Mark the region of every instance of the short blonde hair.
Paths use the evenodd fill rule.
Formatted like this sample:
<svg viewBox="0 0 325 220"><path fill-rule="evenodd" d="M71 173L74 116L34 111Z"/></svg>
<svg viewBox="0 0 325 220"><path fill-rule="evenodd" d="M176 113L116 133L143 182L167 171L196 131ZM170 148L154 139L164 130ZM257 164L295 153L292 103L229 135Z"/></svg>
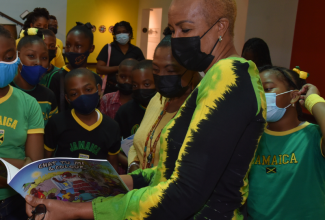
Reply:
<svg viewBox="0 0 325 220"><path fill-rule="evenodd" d="M217 22L217 19L223 18L227 18L229 21L229 29L228 29L231 36L234 36L234 29L237 13L237 5L235 0L203 0L204 3L203 8L203 13L206 19L208 25L211 26L216 22Z"/></svg>

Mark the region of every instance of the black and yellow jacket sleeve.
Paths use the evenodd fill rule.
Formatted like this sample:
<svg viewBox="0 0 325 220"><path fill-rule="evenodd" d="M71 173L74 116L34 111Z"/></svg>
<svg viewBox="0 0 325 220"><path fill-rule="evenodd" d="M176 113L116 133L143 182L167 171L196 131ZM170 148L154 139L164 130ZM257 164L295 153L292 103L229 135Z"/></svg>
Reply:
<svg viewBox="0 0 325 220"><path fill-rule="evenodd" d="M248 195L248 181L247 176L259 141L265 125L266 111L266 105L264 91L255 64L242 58L227 58L218 62L209 70L204 78L181 107L174 119L170 121L162 131L161 140L160 160L157 168L142 171L132 174L135 186L149 185L145 187L133 190L126 194L108 198L99 198L93 201L93 207L95 219L155 219L173 219L177 220L188 219L246 219L245 203Z"/></svg>

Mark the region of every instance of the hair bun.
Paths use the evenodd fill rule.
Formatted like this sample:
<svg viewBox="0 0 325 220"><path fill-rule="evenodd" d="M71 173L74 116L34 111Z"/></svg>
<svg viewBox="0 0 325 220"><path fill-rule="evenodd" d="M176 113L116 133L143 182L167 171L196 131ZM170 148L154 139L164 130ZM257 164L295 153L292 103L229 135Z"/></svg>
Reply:
<svg viewBox="0 0 325 220"><path fill-rule="evenodd" d="M90 22L88 22L85 24L80 22L76 22L77 26L84 26L90 30L94 27L93 26Z"/></svg>
<svg viewBox="0 0 325 220"><path fill-rule="evenodd" d="M163 32L164 37L165 36L172 35L172 32L169 27L166 27Z"/></svg>
<svg viewBox="0 0 325 220"><path fill-rule="evenodd" d="M28 36L37 36L43 39L43 35L41 30L36 28L29 28L27 29L26 29L22 31L21 30L20 37L21 38Z"/></svg>

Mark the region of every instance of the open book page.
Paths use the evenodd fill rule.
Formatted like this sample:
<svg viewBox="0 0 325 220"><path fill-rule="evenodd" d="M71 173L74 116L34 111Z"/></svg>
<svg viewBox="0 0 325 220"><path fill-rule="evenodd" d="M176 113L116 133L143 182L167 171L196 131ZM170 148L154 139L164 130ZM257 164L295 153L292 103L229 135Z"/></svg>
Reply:
<svg viewBox="0 0 325 220"><path fill-rule="evenodd" d="M32 195L38 198L42 198L51 199L74 202L84 202L91 201L95 198L102 196L105 197L128 193L128 189L115 170L109 162L105 160L75 159L69 158L52 158L34 162L22 168L9 184L11 187L24 197L27 195Z"/></svg>
<svg viewBox="0 0 325 220"><path fill-rule="evenodd" d="M2 164L0 166L1 166L0 169L1 176L7 178L7 182L9 185L9 183L13 178L19 171L20 170L6 161L4 159L0 158L0 160ZM3 163L5 166L4 168L2 165Z"/></svg>
<svg viewBox="0 0 325 220"><path fill-rule="evenodd" d="M121 147L127 157L128 157L128 154L130 149L133 144L134 135L133 135L129 137L123 140L122 139L121 146Z"/></svg>

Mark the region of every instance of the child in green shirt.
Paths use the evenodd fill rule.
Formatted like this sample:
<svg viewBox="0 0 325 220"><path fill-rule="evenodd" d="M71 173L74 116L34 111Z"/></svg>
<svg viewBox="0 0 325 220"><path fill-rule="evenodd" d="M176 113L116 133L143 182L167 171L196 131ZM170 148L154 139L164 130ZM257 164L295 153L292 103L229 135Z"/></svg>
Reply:
<svg viewBox="0 0 325 220"><path fill-rule="evenodd" d="M323 137L325 133L325 103L324 99L320 97L318 89L314 85L306 84L305 80L308 74L296 68L292 71L285 68L267 66L260 69L260 75L266 95L267 107L267 119L268 125L260 141L249 176L248 219L252 220L317 219L323 219L325 215L325 160L324 156L325 150L325 145L323 141ZM313 124L299 120L298 116L302 112L298 101L308 109L310 113L314 115L318 125Z"/></svg>

